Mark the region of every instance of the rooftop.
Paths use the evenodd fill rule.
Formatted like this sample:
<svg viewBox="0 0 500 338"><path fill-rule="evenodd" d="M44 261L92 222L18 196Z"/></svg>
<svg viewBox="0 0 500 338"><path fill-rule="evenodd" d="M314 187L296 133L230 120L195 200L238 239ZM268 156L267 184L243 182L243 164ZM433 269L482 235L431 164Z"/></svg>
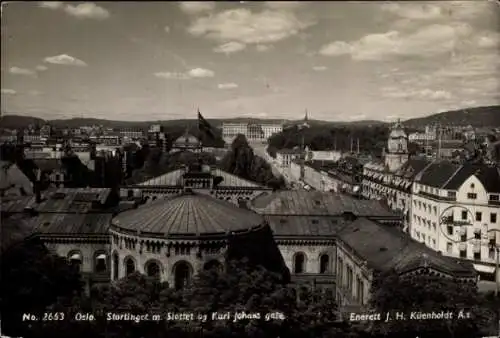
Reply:
<svg viewBox="0 0 500 338"><path fill-rule="evenodd" d="M475 273L472 264L460 260L455 258L444 256L437 252L427 247L422 243L416 242L407 235L396 228L374 222L365 218L360 218L345 227L339 232L338 240L354 250L359 257L365 260L370 268L379 271L386 271L394 268L399 271L406 271L417 267L426 266L432 266L445 272L452 274L457 274L470 275Z"/></svg>
<svg viewBox="0 0 500 338"><path fill-rule="evenodd" d="M481 182L487 191L491 193L500 193L500 171L498 167L481 164L469 163L459 164L446 161L435 161L424 169L421 173L416 176L415 181L420 184L443 189L452 190L457 190L470 176L475 175Z"/></svg>
<svg viewBox="0 0 500 338"><path fill-rule="evenodd" d="M258 197L252 201L251 207L261 214L268 215L321 215L326 216L337 215L341 215L345 213L351 213L359 217L397 217L397 215L391 211L379 201L371 200L360 200L344 194L328 192L292 190L290 191L282 191Z"/></svg>
<svg viewBox="0 0 500 338"><path fill-rule="evenodd" d="M263 217L249 210L238 207L228 202L222 201L206 195L188 192L172 198L157 200L132 210L125 211L114 218L113 225L122 230L165 236L186 236L195 237L227 234L233 232L240 232L249 230L265 223Z"/></svg>

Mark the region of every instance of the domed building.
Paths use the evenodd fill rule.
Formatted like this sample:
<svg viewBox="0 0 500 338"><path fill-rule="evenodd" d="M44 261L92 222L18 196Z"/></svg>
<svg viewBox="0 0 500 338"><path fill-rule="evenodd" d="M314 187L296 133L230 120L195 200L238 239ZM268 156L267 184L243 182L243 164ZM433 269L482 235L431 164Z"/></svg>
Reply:
<svg viewBox="0 0 500 338"><path fill-rule="evenodd" d="M174 141L172 145L172 149L171 152L185 151L200 152L202 149L202 144L200 140L194 136L189 133L187 129L186 129L185 133Z"/></svg>
<svg viewBox="0 0 500 338"><path fill-rule="evenodd" d="M234 252L235 248L231 248L231 243L238 243L238 248L243 248L247 238L254 247L256 237L260 238L259 242L271 244L265 248L259 246L259 250L265 251L267 263L272 261L286 268L277 247L274 242L269 226L262 216L254 212L203 194L196 193L188 189L178 196L161 199L121 213L112 220L109 231L111 235L111 272L112 280L122 278L136 271L169 283L177 288L181 288L188 283L196 272L205 268L217 268L222 269L229 252ZM257 259L258 263L267 265L253 253L247 253L250 258Z"/></svg>

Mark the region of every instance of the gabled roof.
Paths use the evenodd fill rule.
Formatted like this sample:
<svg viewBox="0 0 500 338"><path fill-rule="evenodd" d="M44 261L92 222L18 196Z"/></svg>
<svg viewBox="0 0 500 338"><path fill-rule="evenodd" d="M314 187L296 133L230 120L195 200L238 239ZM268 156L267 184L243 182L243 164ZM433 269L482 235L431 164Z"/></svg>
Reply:
<svg viewBox="0 0 500 338"><path fill-rule="evenodd" d="M496 193L500 192L500 172L498 167L483 164L469 163L459 164L446 161L436 161L431 164L418 175L416 176L415 181L421 184L433 187L450 190L456 190L470 177L474 175L479 179L487 191L490 192Z"/></svg>
<svg viewBox="0 0 500 338"><path fill-rule="evenodd" d="M161 186L180 186L182 177L185 173L185 169L178 169L148 180L136 185L141 187L154 186L156 187ZM217 168L211 172L213 176L219 176L223 178L222 182L218 186L219 188L228 187L234 187L257 188L266 188L259 184L239 177L233 174L228 173L220 169Z"/></svg>
<svg viewBox="0 0 500 338"><path fill-rule="evenodd" d="M467 163L463 165L447 183L444 187L444 189L453 190L459 189L462 184L472 175L476 176L483 185L488 192L493 193L500 193L500 171L498 167L488 166L480 164Z"/></svg>
<svg viewBox="0 0 500 338"><path fill-rule="evenodd" d="M347 244L359 257L367 262L369 268L379 271L386 271L391 269L395 269L401 272L410 270L418 267L431 266L449 274L474 275L474 270L472 264L450 257L444 256L420 243L413 240L406 234L394 227L377 223L365 218L361 218L346 226L339 232L338 239L341 243Z"/></svg>

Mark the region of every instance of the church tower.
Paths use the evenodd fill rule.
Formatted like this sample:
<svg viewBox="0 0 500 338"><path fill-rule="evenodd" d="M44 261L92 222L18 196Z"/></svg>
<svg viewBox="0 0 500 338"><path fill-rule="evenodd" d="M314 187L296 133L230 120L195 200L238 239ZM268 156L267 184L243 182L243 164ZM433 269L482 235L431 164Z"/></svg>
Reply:
<svg viewBox="0 0 500 338"><path fill-rule="evenodd" d="M392 127L389 137L387 148L387 152L385 155L385 165L391 172L396 171L401 168L404 163L408 160L408 139L400 120Z"/></svg>

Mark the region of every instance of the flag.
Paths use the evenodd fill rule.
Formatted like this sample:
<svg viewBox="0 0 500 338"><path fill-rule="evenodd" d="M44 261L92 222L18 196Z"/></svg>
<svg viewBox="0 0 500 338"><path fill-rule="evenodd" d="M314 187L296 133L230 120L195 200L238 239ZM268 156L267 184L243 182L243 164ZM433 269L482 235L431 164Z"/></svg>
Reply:
<svg viewBox="0 0 500 338"><path fill-rule="evenodd" d="M210 138L215 139L215 135L213 129L213 128L209 123L201 114L199 110L198 111L198 128L201 133L205 135L208 135Z"/></svg>

